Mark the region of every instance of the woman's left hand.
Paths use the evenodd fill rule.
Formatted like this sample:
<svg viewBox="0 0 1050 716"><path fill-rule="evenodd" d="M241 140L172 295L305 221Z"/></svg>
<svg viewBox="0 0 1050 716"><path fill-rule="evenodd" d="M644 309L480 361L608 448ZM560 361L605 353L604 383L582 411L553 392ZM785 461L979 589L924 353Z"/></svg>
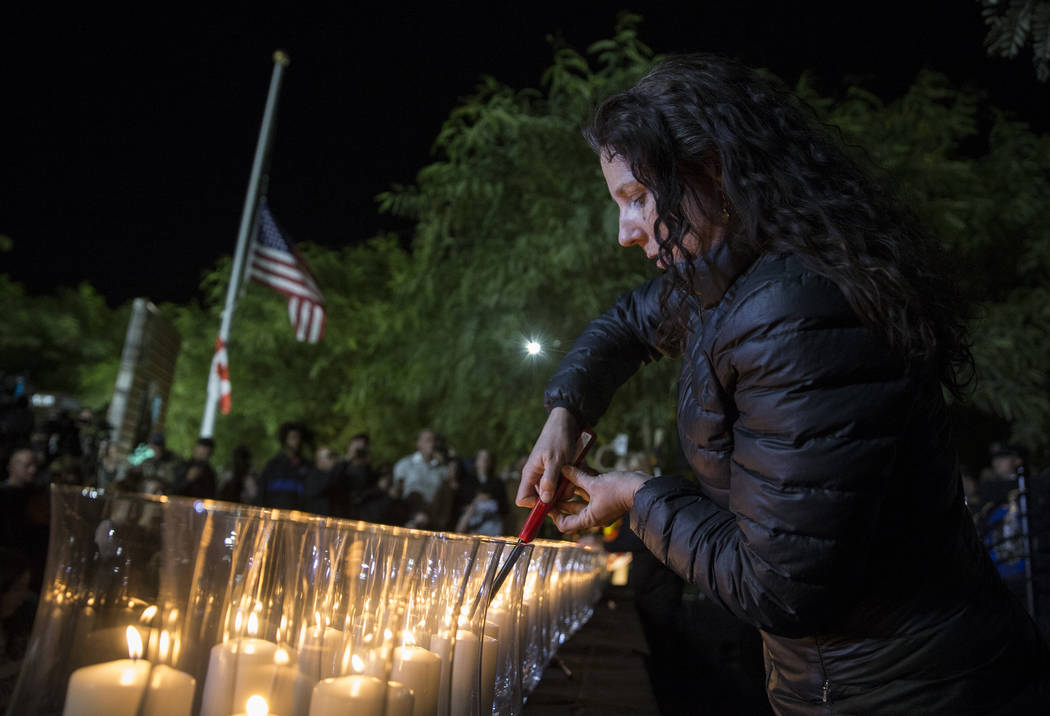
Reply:
<svg viewBox="0 0 1050 716"><path fill-rule="evenodd" d="M576 486L576 494L581 496L586 502L564 502L557 505L558 514L552 511L552 518L560 531L567 532L610 524L632 508L635 493L652 476L641 472L623 472L619 471L597 474L572 466L564 466L561 474Z"/></svg>

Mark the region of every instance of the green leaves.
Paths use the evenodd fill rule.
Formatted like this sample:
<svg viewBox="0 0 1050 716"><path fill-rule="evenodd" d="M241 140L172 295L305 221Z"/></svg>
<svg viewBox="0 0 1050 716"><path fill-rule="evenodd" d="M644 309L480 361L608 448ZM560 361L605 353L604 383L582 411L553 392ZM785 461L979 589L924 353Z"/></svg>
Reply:
<svg viewBox="0 0 1050 716"><path fill-rule="evenodd" d="M284 298L261 286L246 284L234 319L229 349L234 411L216 421L220 460L238 443L250 445L258 463L277 450L275 432L282 420L303 419L337 451L359 430L372 432L375 454L391 461L410 450L417 430L431 425L465 454L489 446L506 463L528 448L543 422L542 389L560 359L587 321L647 276L641 256L616 245L616 210L606 193L597 161L579 133L599 99L634 82L654 58L637 36L638 17L622 15L612 38L594 43L585 54L559 44L538 88L516 89L482 77L474 94L453 111L435 136L434 159L409 186L396 186L377 197L378 210L416 222L410 244L386 235L341 250L302 245L327 300L328 332L318 346L295 342ZM886 169L960 266L966 291L982 309L972 331L980 378L974 404L1013 423L1014 438L1033 448L1046 447L1050 433L1050 315L1050 172L1050 139L994 113L990 130L977 121L987 109L980 94L952 87L943 76L923 72L904 96L886 101L857 86L838 97L821 97L804 75L796 89L865 156ZM89 287L59 290L53 297L26 297L20 286L0 275L5 321L0 323L0 355L7 370L27 366L54 387L100 402L112 391L128 310L111 311ZM171 446L185 454L197 435L230 264L226 258L201 278L202 304L162 306L183 338L166 425ZM664 361L641 372L620 391L601 426L603 437L626 431L635 443L674 431L676 363ZM540 356L526 356L523 343L534 338L544 346Z"/></svg>
<svg viewBox="0 0 1050 716"><path fill-rule="evenodd" d="M980 0L982 15L988 28L985 43L989 55L1013 58L1031 41L1033 54L1033 62L1038 80L1045 83L1050 77L1050 3L1045 0Z"/></svg>

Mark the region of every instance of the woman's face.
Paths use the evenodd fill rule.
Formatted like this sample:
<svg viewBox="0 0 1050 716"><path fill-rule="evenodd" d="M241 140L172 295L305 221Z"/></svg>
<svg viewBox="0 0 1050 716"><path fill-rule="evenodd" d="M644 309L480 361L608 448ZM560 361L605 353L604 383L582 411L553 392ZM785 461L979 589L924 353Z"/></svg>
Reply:
<svg viewBox="0 0 1050 716"><path fill-rule="evenodd" d="M620 155L608 160L603 154L601 164L610 194L620 209L618 236L618 241L623 247L639 246L650 260L654 260L661 269L667 268L659 255L659 244L654 233L654 224L656 217L655 199L650 191L635 178L628 163ZM697 255L701 243L694 233L684 236L683 243L688 254ZM680 248L672 247L672 258L676 263L684 259Z"/></svg>

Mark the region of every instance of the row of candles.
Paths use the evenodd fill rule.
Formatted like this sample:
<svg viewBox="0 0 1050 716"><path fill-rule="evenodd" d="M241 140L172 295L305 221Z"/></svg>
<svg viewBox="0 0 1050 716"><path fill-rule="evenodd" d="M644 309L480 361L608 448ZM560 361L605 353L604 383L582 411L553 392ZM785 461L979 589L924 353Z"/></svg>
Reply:
<svg viewBox="0 0 1050 716"><path fill-rule="evenodd" d="M56 486L53 491L53 516L69 520L54 522L45 593L9 714L144 716L467 716L518 713L557 647L588 618L604 577L604 559L596 552L565 542L535 541L496 595L491 593L494 574L510 550L511 540L426 532L206 501L115 495Z"/></svg>

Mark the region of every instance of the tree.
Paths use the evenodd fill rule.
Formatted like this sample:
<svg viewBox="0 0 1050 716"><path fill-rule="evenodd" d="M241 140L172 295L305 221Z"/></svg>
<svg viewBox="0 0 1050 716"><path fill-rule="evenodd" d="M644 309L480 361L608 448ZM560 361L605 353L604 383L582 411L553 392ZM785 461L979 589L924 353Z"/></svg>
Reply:
<svg viewBox="0 0 1050 716"><path fill-rule="evenodd" d="M1045 83L1050 76L1050 3L1046 0L980 0L984 20L989 29L985 41L989 56L1013 58L1031 41L1033 60L1038 81Z"/></svg>
<svg viewBox="0 0 1050 716"><path fill-rule="evenodd" d="M1034 134L1024 125L992 110L990 126L982 129L981 116L988 111L977 92L954 89L942 75L922 71L906 95L888 104L858 88L851 88L838 102L820 97L811 89L808 76L801 80L797 89L876 164L886 169L940 240L947 255L955 259L966 295L978 308L971 332L978 377L972 398L975 406L1008 422L1011 438L1038 450L1047 448L1050 428L1050 185L1050 137Z"/></svg>
<svg viewBox="0 0 1050 716"><path fill-rule="evenodd" d="M89 407L101 408L111 396L119 365L122 345L130 309L127 305L113 311L90 285L83 283L74 288L60 287L54 295L28 296L23 287L5 275L0 275L0 305L4 305L4 316L0 324L0 364L4 373L27 376L37 390L66 394L76 398Z"/></svg>

